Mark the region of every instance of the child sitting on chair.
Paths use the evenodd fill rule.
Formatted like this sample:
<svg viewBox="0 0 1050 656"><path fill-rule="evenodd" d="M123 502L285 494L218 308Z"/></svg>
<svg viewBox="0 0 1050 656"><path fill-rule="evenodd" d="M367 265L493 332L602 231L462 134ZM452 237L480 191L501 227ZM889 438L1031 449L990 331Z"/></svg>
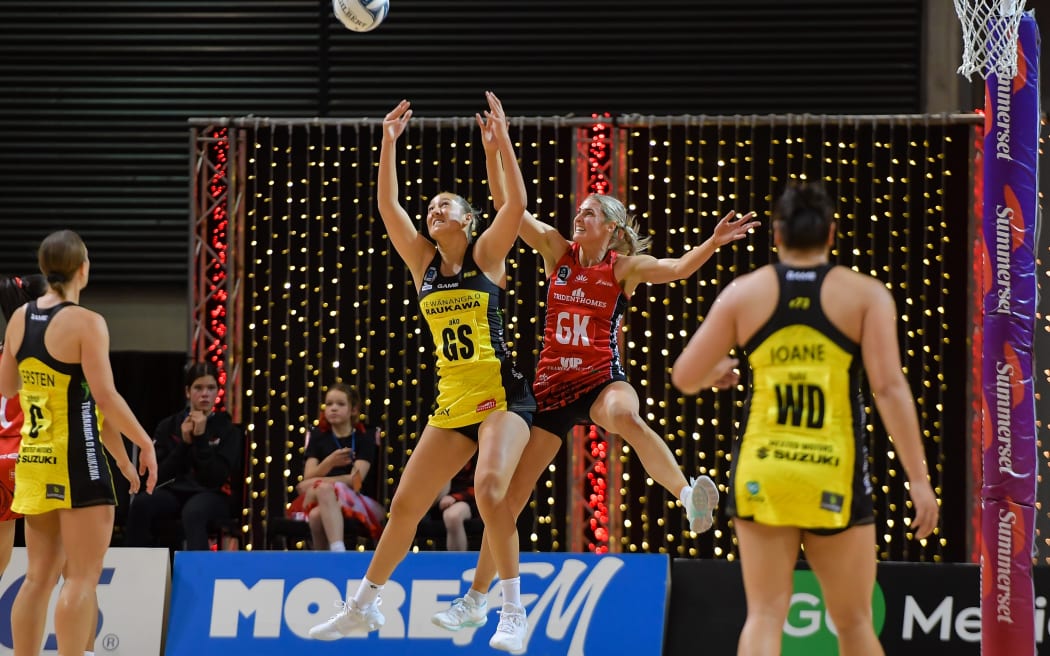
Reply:
<svg viewBox="0 0 1050 656"><path fill-rule="evenodd" d="M368 429L361 420L362 399L356 390L341 382L329 386L324 400L322 418L309 435L305 451L304 478L297 486L302 502L302 511L308 517L314 550L345 551L344 534L344 517L359 521L373 540L379 540L386 512L378 502L360 492L377 454L377 434L375 429Z"/></svg>

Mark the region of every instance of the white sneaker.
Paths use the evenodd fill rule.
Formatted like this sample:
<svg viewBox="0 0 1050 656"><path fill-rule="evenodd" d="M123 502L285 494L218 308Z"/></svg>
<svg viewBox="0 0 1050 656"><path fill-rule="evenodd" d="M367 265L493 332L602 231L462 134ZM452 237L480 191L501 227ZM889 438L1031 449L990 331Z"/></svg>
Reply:
<svg viewBox="0 0 1050 656"><path fill-rule="evenodd" d="M488 606L487 599L483 599L479 605L470 596L461 598L456 598L452 603L451 607L446 610L435 613L431 618L433 624L451 631L458 631L465 628L483 627L487 622Z"/></svg>
<svg viewBox="0 0 1050 656"><path fill-rule="evenodd" d="M527 617L523 607L508 603L504 603L500 615L500 620L495 633L488 644L493 648L517 654L524 653L524 643L527 633Z"/></svg>
<svg viewBox="0 0 1050 656"><path fill-rule="evenodd" d="M325 622L315 626L309 630L309 635L312 639L330 641L339 639L353 633L365 633L377 630L385 624L385 618L379 611L378 607L381 601L377 599L375 603L362 608L358 607L351 599L344 602L336 602L336 607L341 608L339 612Z"/></svg>
<svg viewBox="0 0 1050 656"><path fill-rule="evenodd" d="M719 494L716 484L709 476L701 476L690 481L690 489L686 497L686 509L691 531L698 534L705 532L713 526L713 515L719 500Z"/></svg>

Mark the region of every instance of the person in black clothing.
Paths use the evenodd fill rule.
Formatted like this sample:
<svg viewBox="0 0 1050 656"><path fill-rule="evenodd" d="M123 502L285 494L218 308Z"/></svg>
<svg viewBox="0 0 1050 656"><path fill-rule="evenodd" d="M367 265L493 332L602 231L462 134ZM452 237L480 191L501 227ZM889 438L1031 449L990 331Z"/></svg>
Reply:
<svg viewBox="0 0 1050 656"><path fill-rule="evenodd" d="M303 479L296 488L303 499L303 511L308 517L314 550L345 551L344 534L344 517L360 522L373 540L378 540L386 513L379 503L362 493L361 489L376 458L378 430L367 427L362 420L362 399L356 390L344 383L334 383L326 391L321 422L310 433L305 451Z"/></svg>
<svg viewBox="0 0 1050 656"><path fill-rule="evenodd" d="M159 466L158 483L153 495L135 495L130 505L126 528L126 546L154 546L154 520L163 517L180 517L188 550L209 550L208 523L213 520L225 520L234 515L242 500L230 497L235 479L242 476L241 468L243 437L241 430L227 413L214 411L218 388L218 370L212 363L198 362L188 366L186 377L187 407L160 421L153 435Z"/></svg>

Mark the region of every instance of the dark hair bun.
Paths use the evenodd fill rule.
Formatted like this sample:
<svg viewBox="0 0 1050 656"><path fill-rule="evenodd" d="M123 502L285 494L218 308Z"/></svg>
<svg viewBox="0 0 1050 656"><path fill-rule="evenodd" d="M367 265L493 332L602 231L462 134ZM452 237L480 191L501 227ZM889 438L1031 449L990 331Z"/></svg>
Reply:
<svg viewBox="0 0 1050 656"><path fill-rule="evenodd" d="M783 246L787 248L806 250L823 247L827 242L829 228L833 219L830 199L821 185L812 183L803 183L789 186L777 201L774 210L773 217L774 221L780 222L779 229Z"/></svg>

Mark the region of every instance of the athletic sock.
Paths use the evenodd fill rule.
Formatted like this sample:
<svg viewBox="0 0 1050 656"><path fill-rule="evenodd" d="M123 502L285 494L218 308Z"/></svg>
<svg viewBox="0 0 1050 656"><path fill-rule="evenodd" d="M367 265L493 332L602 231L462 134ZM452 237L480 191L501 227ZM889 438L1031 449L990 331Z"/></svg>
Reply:
<svg viewBox="0 0 1050 656"><path fill-rule="evenodd" d="M690 507L688 503L692 488L688 484L681 489L679 496L679 498L683 506L687 508Z"/></svg>
<svg viewBox="0 0 1050 656"><path fill-rule="evenodd" d="M329 550L335 552L346 552L346 547L344 541L339 540L329 543Z"/></svg>
<svg viewBox="0 0 1050 656"><path fill-rule="evenodd" d="M374 604L384 586L373 583L366 578L363 578L352 600L359 609Z"/></svg>
<svg viewBox="0 0 1050 656"><path fill-rule="evenodd" d="M501 589L503 602L512 604L521 607L520 590L520 577L515 577L511 579L501 580Z"/></svg>
<svg viewBox="0 0 1050 656"><path fill-rule="evenodd" d="M476 605L480 605L485 602L487 595L472 588L467 592L467 597L473 601Z"/></svg>

